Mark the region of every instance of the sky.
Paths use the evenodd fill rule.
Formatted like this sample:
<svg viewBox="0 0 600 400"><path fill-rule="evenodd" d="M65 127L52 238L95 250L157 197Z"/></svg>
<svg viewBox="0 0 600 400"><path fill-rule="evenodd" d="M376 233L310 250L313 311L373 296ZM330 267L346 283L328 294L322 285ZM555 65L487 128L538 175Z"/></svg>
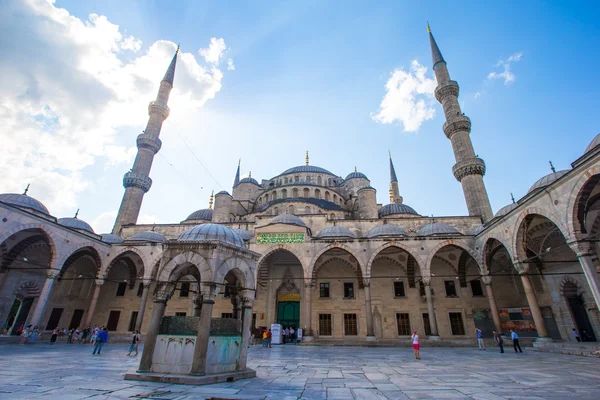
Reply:
<svg viewBox="0 0 600 400"><path fill-rule="evenodd" d="M389 180L388 149L392 154L404 202L423 215L444 216L468 215L462 189L451 173L455 162L450 142L443 133L443 110L432 94L436 86L426 25L428 21L452 76L459 84L461 110L473 120L471 136L476 154L485 160L488 169L484 179L494 212L510 202L511 192L519 200L536 180L550 172L549 160L559 170L568 169L600 130L597 96L600 82L593 68L600 63L598 4L593 2L507 1L503 2L311 1L270 2L264 1L82 1L6 0L0 18L0 144L0 192L20 192L30 183L29 195L43 202L55 217L73 216L75 211L99 233L110 232L123 195L122 176L131 168L136 152L135 139L147 123L147 104L153 100L178 43L181 49L169 104L171 112L159 135L163 144L150 173L154 185L145 196L138 223L179 223L195 210L208 207L210 192L230 191L239 158L242 174L259 180L272 178L288 168L304 164L305 151L309 151L311 163L344 177L356 168L368 176L380 202L387 205Z"/></svg>

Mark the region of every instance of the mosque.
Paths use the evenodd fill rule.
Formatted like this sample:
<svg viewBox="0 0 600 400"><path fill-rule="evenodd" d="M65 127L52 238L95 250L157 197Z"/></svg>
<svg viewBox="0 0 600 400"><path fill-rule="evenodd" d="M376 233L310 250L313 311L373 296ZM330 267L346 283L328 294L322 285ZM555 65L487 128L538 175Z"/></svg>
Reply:
<svg viewBox="0 0 600 400"><path fill-rule="evenodd" d="M445 116L442 133L450 140L456 161L451 170L463 189L469 216L434 217L419 214L418 205L408 206L401 194L391 155L390 162L389 204L378 204L368 176L355 170L344 177L307 161L266 179L241 178L239 165L231 192L223 191L211 196L209 207L195 211L178 223L154 225L136 224L144 196L151 188L150 171L153 159L162 146L160 135L163 121L169 116L168 98L174 83L178 53L172 58L155 100L148 105L149 122L137 139L138 152L132 169L123 176L124 195L112 233L96 234L88 223L78 218L57 218L40 202L27 194L0 194L0 319L5 335L16 335L23 323L38 326L42 331L104 324L115 338L139 329L149 340L157 335L162 316L199 316L204 323L227 319L239 319L243 328L255 332L276 323L302 329L303 342L337 344L405 344L414 329L428 341L455 343L471 341L478 327L489 337L493 329L506 333L511 329L538 341L572 341L574 328L587 340L594 342L600 333L599 233L600 229L600 135L594 137L569 170L553 171L532 184L527 194L493 213L484 184L486 165L476 154L470 139L471 121L459 108L459 84L451 79L448 66L431 32L429 32L433 66L437 82L435 97L442 105Z"/></svg>

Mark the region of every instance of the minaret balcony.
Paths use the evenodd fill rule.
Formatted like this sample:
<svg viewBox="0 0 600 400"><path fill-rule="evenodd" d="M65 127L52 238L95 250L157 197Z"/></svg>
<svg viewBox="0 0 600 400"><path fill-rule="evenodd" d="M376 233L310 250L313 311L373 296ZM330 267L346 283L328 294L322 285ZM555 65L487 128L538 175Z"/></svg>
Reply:
<svg viewBox="0 0 600 400"><path fill-rule="evenodd" d="M170 111L169 107L165 104L156 101L152 101L151 103L150 101L148 108L148 112L150 116L154 115L158 115L164 120L169 116L170 112Z"/></svg>
<svg viewBox="0 0 600 400"><path fill-rule="evenodd" d="M141 174L129 171L125 174L123 178L123 185L125 188L132 187L136 187L141 189L145 192L147 192L151 189L152 182L151 178Z"/></svg>
<svg viewBox="0 0 600 400"><path fill-rule="evenodd" d="M151 150L155 155L161 149L162 143L159 138L149 134L144 133L137 136L137 148L146 148Z"/></svg>
<svg viewBox="0 0 600 400"><path fill-rule="evenodd" d="M459 86L456 81L450 80L446 84L442 86L438 86L435 90L434 94L439 103L443 103L444 98L451 95L455 97L459 97Z"/></svg>
<svg viewBox="0 0 600 400"><path fill-rule="evenodd" d="M481 158L477 157L473 157L457 162L453 167L453 173L456 179L461 182L464 177L471 175L485 175L486 169L485 162Z"/></svg>
<svg viewBox="0 0 600 400"><path fill-rule="evenodd" d="M462 115L453 116L449 117L443 126L443 130L448 139L451 139L452 135L456 133L462 131L466 131L468 134L471 130L471 122L470 118L466 116L461 114Z"/></svg>

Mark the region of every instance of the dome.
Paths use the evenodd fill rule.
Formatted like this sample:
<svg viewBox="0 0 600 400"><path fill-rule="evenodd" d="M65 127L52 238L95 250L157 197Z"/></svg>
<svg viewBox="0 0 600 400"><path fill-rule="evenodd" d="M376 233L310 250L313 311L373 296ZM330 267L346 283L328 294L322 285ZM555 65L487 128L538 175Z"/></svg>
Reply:
<svg viewBox="0 0 600 400"><path fill-rule="evenodd" d="M551 184L571 170L562 170L560 171L554 172L543 177L534 183L528 191L529 194L535 191L543 188Z"/></svg>
<svg viewBox="0 0 600 400"><path fill-rule="evenodd" d="M475 228L470 234L472 235L476 235L483 231L485 227L486 226L482 224Z"/></svg>
<svg viewBox="0 0 600 400"><path fill-rule="evenodd" d="M232 196L226 191L224 190L219 192L214 196L221 195L225 195Z"/></svg>
<svg viewBox="0 0 600 400"><path fill-rule="evenodd" d="M180 234L178 238L179 241L191 241L195 242L200 241L218 241L227 244L242 248L246 248L243 239L232 229L226 226L210 223L197 225Z"/></svg>
<svg viewBox="0 0 600 400"><path fill-rule="evenodd" d="M48 209L39 201L31 197L24 194L19 194L8 193L4 194L0 194L0 201L7 203L20 208L24 208L34 210L44 214L50 215Z"/></svg>
<svg viewBox="0 0 600 400"><path fill-rule="evenodd" d="M419 215L413 208L409 206L404 204L393 203L383 206L379 211L379 217L398 214L406 214Z"/></svg>
<svg viewBox="0 0 600 400"><path fill-rule="evenodd" d="M240 180L239 184L245 183L249 183L259 186L261 185L255 179L250 177L247 177Z"/></svg>
<svg viewBox="0 0 600 400"><path fill-rule="evenodd" d="M322 230L315 238L336 238L341 237L356 238L356 236L348 229L344 227L338 226L331 226Z"/></svg>
<svg viewBox="0 0 600 400"><path fill-rule="evenodd" d="M503 216L507 214L518 206L518 204L516 203L512 203L506 206L505 206L498 210L494 216L494 218L502 217Z"/></svg>
<svg viewBox="0 0 600 400"><path fill-rule="evenodd" d="M584 153L585 154L592 150L593 149L597 146L600 145L600 134L597 134L587 147Z"/></svg>
<svg viewBox="0 0 600 400"><path fill-rule="evenodd" d="M294 225L304 227L306 227L305 223L298 217L296 215L284 213L284 214L277 215L277 216L273 218L269 224L269 225L274 224L281 224Z"/></svg>
<svg viewBox="0 0 600 400"><path fill-rule="evenodd" d="M213 210L211 209L203 209L195 211L186 218L186 221L191 220L199 220L210 221L212 220Z"/></svg>
<svg viewBox="0 0 600 400"><path fill-rule="evenodd" d="M370 186L367 186L363 187L357 190L357 193L363 190L373 190L377 191L376 190L374 187Z"/></svg>
<svg viewBox="0 0 600 400"><path fill-rule="evenodd" d="M58 219L58 223L63 226L71 228L76 229L87 231L93 233L94 233L93 229L92 228L89 224L84 221L77 218L73 218L68 217L64 218L60 218Z"/></svg>
<svg viewBox="0 0 600 400"><path fill-rule="evenodd" d="M356 172L356 171L347 175L345 179L346 181L352 179L358 178L365 179L369 180L368 179L366 175L360 172Z"/></svg>
<svg viewBox="0 0 600 400"><path fill-rule="evenodd" d="M157 232L151 231L145 231L137 233L135 235L128 239L128 240L137 241L143 241L157 243L162 243L166 241L166 238L161 234Z"/></svg>
<svg viewBox="0 0 600 400"><path fill-rule="evenodd" d="M105 233L107 234L101 234L102 241L106 243L116 244L123 243L124 239L117 235L116 235L109 233Z"/></svg>
<svg viewBox="0 0 600 400"><path fill-rule="evenodd" d="M243 229L233 229L233 231L237 233L244 241L249 241L254 236L253 233L247 230Z"/></svg>
<svg viewBox="0 0 600 400"><path fill-rule="evenodd" d="M366 238L373 238L383 236L390 236L407 235L403 228L393 224L385 224L383 225L377 226L372 229L367 233Z"/></svg>
<svg viewBox="0 0 600 400"><path fill-rule="evenodd" d="M419 236L444 235L451 234L461 234L456 229L444 223L434 223L436 222L426 225L417 232L418 237Z"/></svg>
<svg viewBox="0 0 600 400"><path fill-rule="evenodd" d="M317 166L307 165L301 165L303 166L299 166L288 169L279 175L283 175L297 173L320 173L327 174L335 176L334 174L327 170L323 168Z"/></svg>

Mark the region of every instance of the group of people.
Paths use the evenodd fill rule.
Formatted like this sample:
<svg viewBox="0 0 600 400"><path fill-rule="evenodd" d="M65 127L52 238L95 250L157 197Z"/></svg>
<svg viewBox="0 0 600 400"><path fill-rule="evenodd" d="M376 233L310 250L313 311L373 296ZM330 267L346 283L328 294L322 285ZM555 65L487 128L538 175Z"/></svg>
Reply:
<svg viewBox="0 0 600 400"><path fill-rule="evenodd" d="M38 326L32 327L30 323L24 327L23 326L19 328L21 338L20 345L29 344L34 344L41 336Z"/></svg>
<svg viewBox="0 0 600 400"><path fill-rule="evenodd" d="M523 353L522 349L521 349L519 337L517 333L512 329L510 329L511 338L513 346L515 353ZM496 330L492 330L493 337L497 345L500 350L500 353L504 353L504 341L501 333L496 332ZM479 348L479 350L486 350L486 348L483 339L483 334L482 329L476 328L477 339Z"/></svg>
<svg viewBox="0 0 600 400"><path fill-rule="evenodd" d="M288 326L290 327L284 327L282 331L282 338L283 344L290 343L296 343L296 331L293 326Z"/></svg>
<svg viewBox="0 0 600 400"><path fill-rule="evenodd" d="M576 330L578 329L573 328L572 331L574 337L577 342L579 342L592 341L592 337L588 334L586 330L582 330L581 334Z"/></svg>

